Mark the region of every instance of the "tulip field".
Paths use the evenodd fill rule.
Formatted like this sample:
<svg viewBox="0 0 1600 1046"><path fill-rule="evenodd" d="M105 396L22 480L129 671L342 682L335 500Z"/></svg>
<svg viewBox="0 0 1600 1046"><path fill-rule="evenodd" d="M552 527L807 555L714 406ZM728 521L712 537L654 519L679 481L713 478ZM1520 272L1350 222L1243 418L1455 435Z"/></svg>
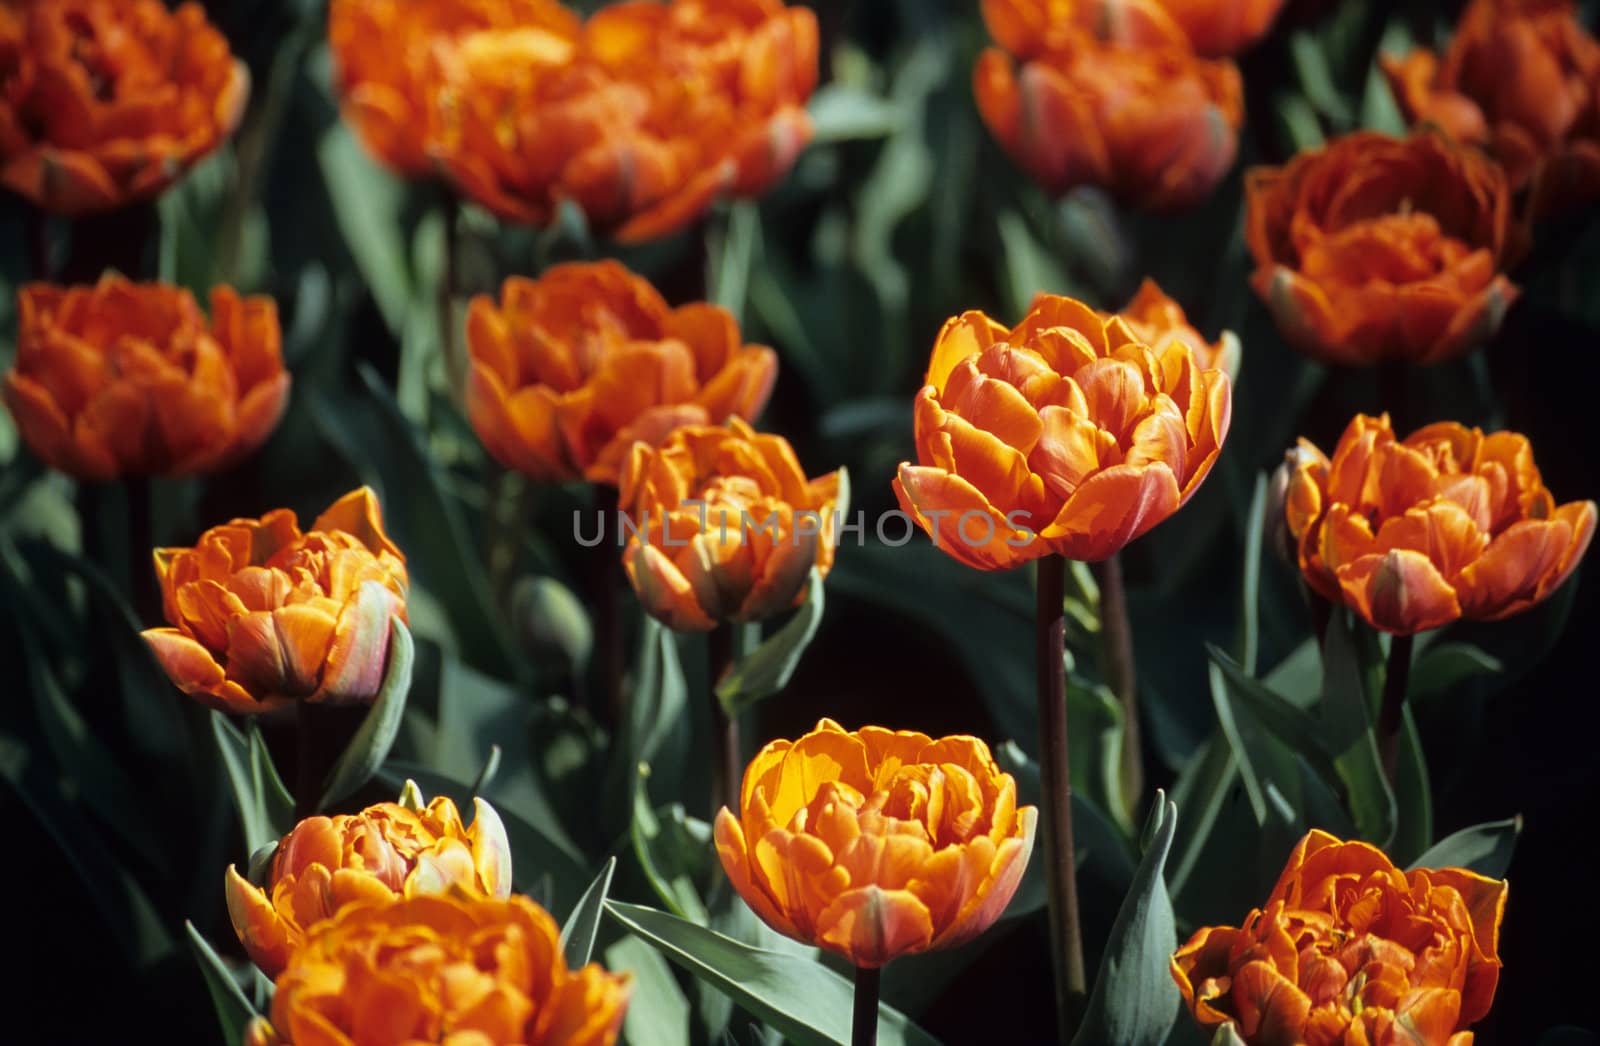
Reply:
<svg viewBox="0 0 1600 1046"><path fill-rule="evenodd" d="M141 1041L259 1046L993 1046L1600 1046L1588 955L1600 931L1587 846L1600 796L1592 642L1600 610L1586 562L1600 509L1593 397L1600 375L1600 1L1551 0L0 0L0 656L12 671L0 713L0 812L8 824L12 1011L0 1041L59 1044Z"/></svg>

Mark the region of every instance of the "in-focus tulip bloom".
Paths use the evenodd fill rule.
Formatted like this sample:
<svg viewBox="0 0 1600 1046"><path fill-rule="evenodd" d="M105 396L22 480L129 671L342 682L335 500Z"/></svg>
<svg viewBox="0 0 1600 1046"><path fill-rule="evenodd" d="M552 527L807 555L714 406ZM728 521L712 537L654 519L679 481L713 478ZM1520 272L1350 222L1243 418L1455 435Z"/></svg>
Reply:
<svg viewBox="0 0 1600 1046"><path fill-rule="evenodd" d="M1507 894L1507 883L1454 868L1399 871L1380 850L1362 842L1345 842L1316 830L1299 842L1264 907L1250 912L1241 927L1205 927L1174 954L1171 969L1189 1011L1205 1027L1230 1023L1249 1046L1300 1044L1307 1046L1471 1046L1472 1034L1465 1030L1489 1011L1499 978L1498 936Z"/></svg>
<svg viewBox="0 0 1600 1046"><path fill-rule="evenodd" d="M1528 189L1527 215L1535 220L1600 199L1600 44L1581 27L1575 5L1565 0L1475 0L1465 9L1450 45L1441 56L1421 48L1402 58L1383 57L1382 63L1403 113L1412 121L1437 125L1461 142L1487 147L1506 170L1513 191Z"/></svg>
<svg viewBox="0 0 1600 1046"><path fill-rule="evenodd" d="M785 175L813 134L805 107L818 76L818 32L815 16L803 6L787 7L777 0L635 0L605 7L585 22L576 40L541 28L517 27L475 33L436 53L444 68L436 154L458 187L475 201L512 222L546 223L562 199L579 203L592 225L627 243L659 237L695 221L720 195L757 196Z"/></svg>
<svg viewBox="0 0 1600 1046"><path fill-rule="evenodd" d="M242 518L206 531L193 548L157 548L155 558L168 626L142 633L173 682L186 694L223 711L254 714L296 699L339 704L370 702L379 692L387 665L392 619L404 621L408 578L403 555L384 534L378 502L370 489L362 488L339 499L303 534L292 510L277 509L256 520Z"/></svg>
<svg viewBox="0 0 1600 1046"><path fill-rule="evenodd" d="M424 807L385 802L370 806L355 815L307 817L279 842L263 888L251 884L230 865L226 877L226 899L234 929L254 962L269 978L279 975L307 931L351 903L441 893L453 886L485 896L505 898L511 890L511 854L503 823L490 805L477 798L472 826L464 826L454 803L442 795Z"/></svg>
<svg viewBox="0 0 1600 1046"><path fill-rule="evenodd" d="M1041 294L1021 324L1009 331L978 311L951 319L940 333L914 413L918 464L902 463L893 486L903 509L928 531L939 548L967 565L987 570L1006 569L1054 552L1089 563L1107 558L1175 512L1198 488L1219 455L1231 416L1230 382L1222 370L1201 368L1185 337L1166 337L1145 345L1121 316L1106 317L1070 298Z"/></svg>
<svg viewBox="0 0 1600 1046"><path fill-rule="evenodd" d="M897 957L966 943L994 924L1012 898L1031 853L1037 818L1036 807L1016 807L1016 781L998 768L983 741L962 735L934 740L921 733L869 727L850 733L826 718L798 741L777 740L762 748L744 774L739 813L722 808L715 823L716 848L732 885L762 920L782 934L841 955L858 967L878 968Z"/></svg>
<svg viewBox="0 0 1600 1046"><path fill-rule="evenodd" d="M1256 168L1247 173L1246 238L1257 267L1250 280L1286 337L1302 351L1331 363L1364 364L1392 361L1430 365L1456 356L1492 337L1519 291L1503 274L1511 213L1505 173L1476 149L1457 145L1435 132L1398 140L1375 132L1357 132L1295 157L1283 168Z"/></svg>
<svg viewBox="0 0 1600 1046"><path fill-rule="evenodd" d="M631 990L631 977L611 974L595 963L570 971L563 957L559 928L548 912L523 896L485 899L453 890L446 894L353 905L311 930L276 982L269 1023L257 1018L246 1037L248 1046L327 1046L334 1044L444 1043L466 1046L609 1046L616 1041Z"/></svg>
<svg viewBox="0 0 1600 1046"><path fill-rule="evenodd" d="M1286 0L1160 0L1161 4L1185 32L1198 54L1210 57L1222 57L1237 54L1249 48L1270 29ZM1113 8L1120 6L1126 0L1098 0L1104 7Z"/></svg>
<svg viewBox="0 0 1600 1046"><path fill-rule="evenodd" d="M1100 18L1096 4L1065 4L1058 0L983 0L984 19L999 47L985 50L975 68L974 89L983 121L1014 160L1049 192L1060 195L1079 185L1100 185L1135 207L1162 210L1187 208L1207 196L1234 162L1243 110L1241 77L1234 64L1196 56L1183 32L1156 0L1116 4L1116 18Z"/></svg>
<svg viewBox="0 0 1600 1046"><path fill-rule="evenodd" d="M397 173L414 177L433 173L439 167L433 153L439 124L437 100L447 88L438 54L476 39L526 40L530 52L556 58L570 54L579 34L580 20L574 12L554 0L332 0L329 11L328 39L335 65L335 85L345 117L374 156Z"/></svg>
<svg viewBox="0 0 1600 1046"><path fill-rule="evenodd" d="M1154 280L1146 278L1134 298L1116 314L1125 322L1137 340L1158 350L1167 339L1181 340L1194 355L1197 365L1202 369L1219 369L1228 374L1230 381L1237 380L1242 354L1238 338L1226 330L1216 342L1209 342L1190 324L1182 306L1165 294Z"/></svg>
<svg viewBox="0 0 1600 1046"><path fill-rule="evenodd" d="M11 0L0 7L0 183L48 211L73 216L108 210L155 197L232 133L240 119L250 90L246 66L232 57L226 39L208 23L200 3L184 3L171 12L160 0Z"/></svg>
<svg viewBox="0 0 1600 1046"><path fill-rule="evenodd" d="M1553 593L1578 565L1596 525L1596 504L1588 501L1558 505L1543 483L1527 438L1509 431L1489 434L1451 422L1434 423L1398 442L1386 416L1354 418L1330 460L1308 441L1300 440L1286 498L1286 522L1297 544L1300 567L1309 585L1332 602L1347 604L1376 629L1407 635L1443 626L1459 618L1496 620L1524 611Z"/></svg>
<svg viewBox="0 0 1600 1046"><path fill-rule="evenodd" d="M628 450L636 440L655 445L681 425L718 423L732 416L753 419L765 405L776 377L777 358L770 348L743 344L731 312L702 302L671 309L649 283L613 261L556 265L535 280L517 277L505 281L499 305L484 295L471 302L466 333L472 364L467 393L468 415L482 442L498 461L539 481L585 480L616 484Z"/></svg>
<svg viewBox="0 0 1600 1046"><path fill-rule="evenodd" d="M48 464L79 479L104 481L124 476L193 474L226 468L260 446L275 428L287 404L290 380L282 365L277 305L266 297L242 298L226 286L213 289L209 322L189 291L163 284L135 284L110 273L94 287L68 287L32 283L20 289L17 352L14 368L4 377L3 396L27 445Z"/></svg>
<svg viewBox="0 0 1600 1046"><path fill-rule="evenodd" d="M789 443L781 436L757 433L736 417L725 426L691 426L677 429L659 448L636 442L622 477L620 502L638 527L623 553L624 568L646 611L675 630L710 630L723 621L759 621L803 601L809 572L814 565L824 577L833 563L839 519L847 510L843 470L808 481Z"/></svg>

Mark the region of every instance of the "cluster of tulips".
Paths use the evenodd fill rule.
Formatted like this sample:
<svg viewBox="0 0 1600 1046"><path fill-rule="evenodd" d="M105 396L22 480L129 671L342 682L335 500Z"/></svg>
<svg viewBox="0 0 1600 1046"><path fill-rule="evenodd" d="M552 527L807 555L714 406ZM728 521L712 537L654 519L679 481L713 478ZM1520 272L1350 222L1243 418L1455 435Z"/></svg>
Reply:
<svg viewBox="0 0 1600 1046"><path fill-rule="evenodd" d="M1041 807L1018 806L1017 786L980 739L824 722L722 771L713 841L728 882L768 927L847 959L874 1016L877 969L903 956L967 943L1000 918L1031 859L1045 862L1063 1037L1087 987L1075 895L1061 654L1066 563L1104 563L1188 503L1222 454L1242 350L1231 334L1209 341L1153 282L1119 312L1044 293L1014 326L963 311L940 331L913 399L915 454L891 480L900 505L942 552L981 572L1035 564L1038 578ZM654 239L694 223L721 197L759 195L785 175L812 135L805 105L818 79L818 29L811 11L772 0L631 0L583 19L553 0L331 0L327 28L344 115L378 161L405 177L435 177L507 222L544 224L567 202L620 242ZM674 631L711 632L784 615L829 575L850 488L843 470L809 478L786 439L754 428L779 375L779 353L745 341L731 312L703 301L676 306L615 260L560 264L470 302L463 409L489 456L535 483L590 483L634 522L619 561L644 611ZM1510 275L1542 221L1600 197L1600 50L1565 2L1472 0L1446 53L1418 52L1383 63L1414 134L1356 133L1247 176L1246 234L1256 291L1291 344L1320 360L1349 364L1430 365L1484 344L1519 295ZM612 1043L631 987L596 964L569 969L552 915L512 890L511 851L498 815L480 799L469 827L450 799L402 798L338 816L306 815L249 874L226 870L226 903L244 949L278 990L251 1043ZM1246 1043L1466 1044L1495 995L1506 884L1459 868L1400 870L1377 848L1314 831L1295 846L1272 893L1236 927L1203 927L1171 956L1171 973L1195 1021L1230 1027ZM1410 657L1410 637L1460 619L1497 620L1539 604L1574 572L1596 528L1594 502L1557 503L1522 436L1438 421L1402 436L1385 416L1356 416L1330 455L1301 439L1278 477L1275 510L1309 592L1392 637L1391 658ZM1051 194L1098 184L1135 208L1178 210L1201 201L1232 166L1245 105L1234 56L1267 32L1280 4L1132 0L983 0L994 42L975 68L976 108L1008 153ZM271 436L291 396L274 301L217 288L206 313L186 290L107 274L95 284L23 287L4 401L37 458L84 483L217 472L253 453ZM213 526L190 547L154 550L164 624L144 636L181 692L239 717L305 706L367 706L380 696L407 616L408 568L369 489L343 496L305 530L287 509ZM150 201L233 132L248 97L248 76L197 5L143 0L22 0L0 6L0 182L44 210L75 217ZM1403 690L1386 696L1382 730L1396 730Z"/></svg>

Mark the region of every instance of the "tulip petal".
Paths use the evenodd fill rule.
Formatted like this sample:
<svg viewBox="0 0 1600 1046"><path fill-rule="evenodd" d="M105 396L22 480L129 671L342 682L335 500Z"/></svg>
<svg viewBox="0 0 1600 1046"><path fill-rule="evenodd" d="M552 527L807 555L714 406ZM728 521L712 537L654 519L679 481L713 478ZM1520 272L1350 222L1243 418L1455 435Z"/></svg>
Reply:
<svg viewBox="0 0 1600 1046"><path fill-rule="evenodd" d="M368 580L361 583L354 598L341 611L333 632L321 678L321 685L309 700L338 704L371 702L383 683L387 667L392 620L404 614L402 601L381 582Z"/></svg>
<svg viewBox="0 0 1600 1046"><path fill-rule="evenodd" d="M928 911L913 893L907 890L887 890L871 885L841 893L818 915L816 931L819 942L847 958L858 967L877 968L897 957L925 950L932 942L933 929Z"/></svg>
<svg viewBox="0 0 1600 1046"><path fill-rule="evenodd" d="M259 702L235 682L227 679L223 668L205 647L176 629L159 628L144 631L142 635L171 680L183 692L223 711L239 714L251 714L266 710L270 705Z"/></svg>
<svg viewBox="0 0 1600 1046"><path fill-rule="evenodd" d="M287 964L290 952L300 935L282 918L263 892L240 876L231 863L225 875L225 895L229 916L239 940L259 968L270 978L276 977Z"/></svg>
<svg viewBox="0 0 1600 1046"><path fill-rule="evenodd" d="M1163 462L1140 468L1127 465L1114 466L1089 477L1064 504L1058 516L1044 530L1040 536L1062 555L1088 563L1105 559L1172 514L1179 504L1179 490L1172 472Z"/></svg>

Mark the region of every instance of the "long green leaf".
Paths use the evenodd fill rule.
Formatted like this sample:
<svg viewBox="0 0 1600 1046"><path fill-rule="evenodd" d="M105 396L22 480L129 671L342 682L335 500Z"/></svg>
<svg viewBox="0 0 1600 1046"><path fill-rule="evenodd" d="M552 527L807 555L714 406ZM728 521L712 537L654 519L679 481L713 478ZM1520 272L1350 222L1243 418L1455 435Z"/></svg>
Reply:
<svg viewBox="0 0 1600 1046"><path fill-rule="evenodd" d="M670 966L657 950L638 937L625 936L605 950L606 967L614 973L630 973L633 978L633 990L623 1022L623 1038L633 1046L690 1046L691 1006L675 978Z"/></svg>
<svg viewBox="0 0 1600 1046"><path fill-rule="evenodd" d="M1518 816L1510 819L1474 825L1456 832L1439 841L1410 864L1409 868L1428 868L1461 867L1488 877L1503 878L1509 867L1517 838L1522 829L1522 818Z"/></svg>
<svg viewBox="0 0 1600 1046"><path fill-rule="evenodd" d="M1169 971L1170 958L1177 946L1175 918L1164 880L1164 866L1171 849L1177 818L1177 808L1158 790L1145 830L1148 845L1113 925L1107 947L1074 1046L1098 1046L1112 1042L1121 1046L1158 1046L1165 1040L1178 1015L1180 995Z"/></svg>
<svg viewBox="0 0 1600 1046"><path fill-rule="evenodd" d="M1268 487L1268 479L1265 473L1259 473L1256 478L1249 510L1246 517L1239 633L1239 664L1245 673L1253 675L1256 671L1257 654L1259 647L1259 609L1261 561Z"/></svg>
<svg viewBox="0 0 1600 1046"><path fill-rule="evenodd" d="M610 857L569 916L561 931L560 941L568 968L577 969L588 963L594 947L604 903L616 868L616 857Z"/></svg>
<svg viewBox="0 0 1600 1046"><path fill-rule="evenodd" d="M1383 846L1392 840L1397 818L1396 800L1383 771L1371 722L1369 689L1371 673L1360 655L1346 614L1332 614L1324 641L1324 683L1320 705L1326 748L1334 754L1334 762L1346 790L1346 801L1360 838Z"/></svg>
<svg viewBox="0 0 1600 1046"><path fill-rule="evenodd" d="M415 654L414 642L405 624L396 618L392 620L388 658L383 682L374 703L348 746L331 771L318 808L325 809L354 792L370 780L384 762L398 734L410 686Z"/></svg>
<svg viewBox="0 0 1600 1046"><path fill-rule="evenodd" d="M270 759L252 723L249 737L232 723L225 713L213 710L210 715L213 736L230 784L248 852L253 854L264 847L273 845L292 828L293 801L285 794L277 793L282 786L275 771L261 768L262 760L270 769ZM276 783L276 788L267 784L269 780Z"/></svg>
<svg viewBox="0 0 1600 1046"><path fill-rule="evenodd" d="M402 332L412 296L412 279L407 264L407 241L400 221L406 187L367 157L347 126L336 121L318 144L318 156L326 184L345 241L392 333Z"/></svg>
<svg viewBox="0 0 1600 1046"><path fill-rule="evenodd" d="M246 1030L258 1013L223 960L190 921L184 921L190 947L201 972L221 1025L224 1041L231 1046L236 1046L243 1041Z"/></svg>
<svg viewBox="0 0 1600 1046"><path fill-rule="evenodd" d="M853 987L848 980L819 963L781 953L754 948L667 913L640 906L607 901L605 910L628 930L657 948L665 957L729 996L737 1005L773 1027L797 1046L842 1046L850 1042ZM883 1046L933 1046L937 1042L893 1008L883 1005L879 1009L878 1042Z"/></svg>
<svg viewBox="0 0 1600 1046"><path fill-rule="evenodd" d="M1238 773L1238 761L1226 739L1213 734L1184 767L1174 785L1172 796L1180 817L1174 836L1171 872L1168 876L1172 895L1179 895L1194 870Z"/></svg>
<svg viewBox="0 0 1600 1046"><path fill-rule="evenodd" d="M781 691L788 683L816 633L823 615L825 602L820 571L814 566L810 573L805 601L787 623L735 666L717 686L716 695L731 716Z"/></svg>
<svg viewBox="0 0 1600 1046"><path fill-rule="evenodd" d="M1426 761L1419 732L1411 709L1408 705L1403 710L1402 728L1399 740L1393 788L1396 806L1396 822L1394 834L1387 851L1392 859L1402 863L1425 851L1433 840L1433 815L1431 789Z"/></svg>

